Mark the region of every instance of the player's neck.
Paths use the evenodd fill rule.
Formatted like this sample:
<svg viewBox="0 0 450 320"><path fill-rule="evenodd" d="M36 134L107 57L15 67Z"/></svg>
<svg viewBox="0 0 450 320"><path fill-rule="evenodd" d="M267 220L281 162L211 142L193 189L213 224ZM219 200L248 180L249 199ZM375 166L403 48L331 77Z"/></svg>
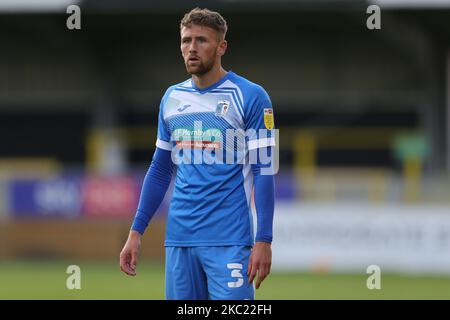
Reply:
<svg viewBox="0 0 450 320"><path fill-rule="evenodd" d="M208 72L204 74L200 75L192 75L192 78L197 88L203 89L208 87L217 82L224 77L227 73L220 65L218 67L214 67Z"/></svg>

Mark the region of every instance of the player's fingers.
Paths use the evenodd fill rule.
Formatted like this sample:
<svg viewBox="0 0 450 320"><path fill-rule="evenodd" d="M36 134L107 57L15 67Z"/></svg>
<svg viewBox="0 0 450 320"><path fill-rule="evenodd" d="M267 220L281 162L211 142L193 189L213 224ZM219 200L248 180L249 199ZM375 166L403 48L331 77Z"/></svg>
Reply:
<svg viewBox="0 0 450 320"><path fill-rule="evenodd" d="M258 272L258 276L255 282L255 288L258 289L259 289L260 285L262 281L261 277Z"/></svg>
<svg viewBox="0 0 450 320"><path fill-rule="evenodd" d="M121 255L120 260L120 270L123 270L121 271L127 273L126 268L126 263L123 257Z"/></svg>
<svg viewBox="0 0 450 320"><path fill-rule="evenodd" d="M252 268L252 255L250 255L248 266L247 271L247 276L249 276L251 272Z"/></svg>
<svg viewBox="0 0 450 320"><path fill-rule="evenodd" d="M249 275L249 283L252 283L256 275L258 268L258 263L254 261L252 262L251 271Z"/></svg>
<svg viewBox="0 0 450 320"><path fill-rule="evenodd" d="M138 255L136 251L135 253L134 250L131 254L131 259L130 266L133 271L137 270L136 269L138 259Z"/></svg>
<svg viewBox="0 0 450 320"><path fill-rule="evenodd" d="M256 289L258 289L262 283L269 273L269 265L267 264L261 264L258 271L258 276L255 285Z"/></svg>
<svg viewBox="0 0 450 320"><path fill-rule="evenodd" d="M121 251L119 258L119 262L120 268L123 272L124 271L123 269L126 262L125 259L126 261L126 255L122 252Z"/></svg>
<svg viewBox="0 0 450 320"><path fill-rule="evenodd" d="M259 289L261 282L265 279L266 275L260 270L259 269L257 280L256 278L255 287L257 289Z"/></svg>
<svg viewBox="0 0 450 320"><path fill-rule="evenodd" d="M120 268L122 272L127 273L128 273L127 266L126 257L122 255L120 257Z"/></svg>
<svg viewBox="0 0 450 320"><path fill-rule="evenodd" d="M259 289L259 287L263 281L266 277L259 272L258 273L258 277L255 282L255 288L258 289Z"/></svg>
<svg viewBox="0 0 450 320"><path fill-rule="evenodd" d="M134 276L135 275L135 271L130 267L129 263L127 263L123 266L122 271L125 273L130 276Z"/></svg>
<svg viewBox="0 0 450 320"><path fill-rule="evenodd" d="M129 263L130 259L130 255L125 253L120 255L120 267L123 272L129 275L133 275L133 271L134 272L130 267Z"/></svg>

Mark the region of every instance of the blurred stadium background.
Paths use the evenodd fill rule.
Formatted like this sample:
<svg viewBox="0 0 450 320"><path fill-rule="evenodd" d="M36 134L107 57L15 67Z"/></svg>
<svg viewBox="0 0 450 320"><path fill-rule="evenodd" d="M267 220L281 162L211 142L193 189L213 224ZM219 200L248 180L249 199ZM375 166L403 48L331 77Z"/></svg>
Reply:
<svg viewBox="0 0 450 320"><path fill-rule="evenodd" d="M276 124L280 130L280 169L276 179L276 206L273 251L273 272L255 296L261 299L450 299L450 0L386 0L370 1L346 0L222 1L0 0L0 299L128 299L164 299L163 244L168 201L167 197L145 235L137 278L129 278L119 272L118 255L126 238L137 203L140 187L155 147L158 105L165 88L187 78L179 50L179 22L184 12L198 5L220 11L229 22L229 48L224 60L224 66L264 86L273 100ZM82 290L66 290L66 267L71 264L80 265ZM72 3L81 6L81 30L66 29L66 7ZM367 8L371 3L381 6L381 30L366 29ZM381 290L369 290L366 286L368 265L381 267Z"/></svg>

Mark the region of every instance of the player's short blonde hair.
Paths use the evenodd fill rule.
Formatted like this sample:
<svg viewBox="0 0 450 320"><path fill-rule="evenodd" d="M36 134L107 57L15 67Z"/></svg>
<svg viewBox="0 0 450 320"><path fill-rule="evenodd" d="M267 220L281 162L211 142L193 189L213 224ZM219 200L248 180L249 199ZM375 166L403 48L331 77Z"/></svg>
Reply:
<svg viewBox="0 0 450 320"><path fill-rule="evenodd" d="M217 31L219 40L225 38L226 33L228 28L227 23L220 13L204 8L204 9L197 7L185 14L180 24L180 30L184 27L190 27L193 25L206 26L211 28Z"/></svg>

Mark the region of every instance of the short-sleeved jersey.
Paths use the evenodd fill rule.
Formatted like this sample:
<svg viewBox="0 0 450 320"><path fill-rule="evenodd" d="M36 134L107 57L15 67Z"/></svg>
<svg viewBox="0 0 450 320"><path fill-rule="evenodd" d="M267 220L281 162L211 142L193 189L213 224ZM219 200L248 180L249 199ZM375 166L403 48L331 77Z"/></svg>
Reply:
<svg viewBox="0 0 450 320"><path fill-rule="evenodd" d="M172 151L172 159L177 166L174 189L169 209L166 231L165 246L206 246L253 245L253 227L250 201L253 185L252 160L248 158L251 151L262 147L275 146L273 109L269 96L263 88L230 71L223 78L209 87L201 89L190 79L169 88L163 97L159 109L157 147Z"/></svg>

